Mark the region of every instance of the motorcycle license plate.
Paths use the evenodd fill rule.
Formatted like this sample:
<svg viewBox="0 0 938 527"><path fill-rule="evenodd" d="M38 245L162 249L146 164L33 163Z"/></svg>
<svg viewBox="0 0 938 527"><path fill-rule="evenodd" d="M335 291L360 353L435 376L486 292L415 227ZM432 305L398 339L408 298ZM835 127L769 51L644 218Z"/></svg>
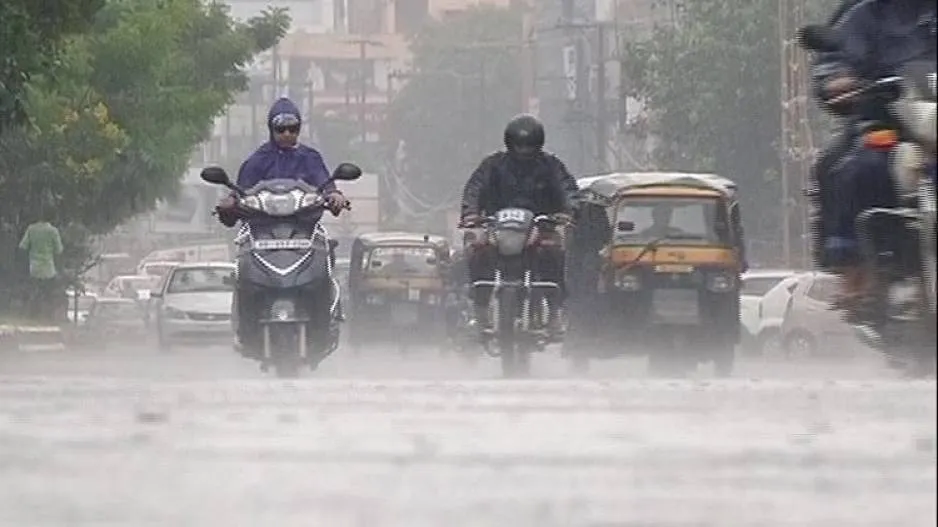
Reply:
<svg viewBox="0 0 938 527"><path fill-rule="evenodd" d="M415 325L419 320L419 315L417 305L408 303L400 303L393 306L391 312L392 324L403 326Z"/></svg>

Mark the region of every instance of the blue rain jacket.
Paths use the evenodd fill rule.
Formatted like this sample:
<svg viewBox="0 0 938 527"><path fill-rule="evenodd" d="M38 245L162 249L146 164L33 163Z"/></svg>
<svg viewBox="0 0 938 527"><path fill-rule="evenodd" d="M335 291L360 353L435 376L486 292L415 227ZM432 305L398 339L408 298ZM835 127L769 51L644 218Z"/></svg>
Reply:
<svg viewBox="0 0 938 527"><path fill-rule="evenodd" d="M297 106L288 98L279 98L271 107L268 113L267 122L270 133L269 140L258 148L241 166L236 183L240 188L247 189L264 180L277 179L301 179L325 192L335 191L335 184L329 181L330 174L321 155L316 149L300 144L290 148L282 148L274 141L272 120L278 115L287 114L295 116L297 122L301 122L300 112Z"/></svg>

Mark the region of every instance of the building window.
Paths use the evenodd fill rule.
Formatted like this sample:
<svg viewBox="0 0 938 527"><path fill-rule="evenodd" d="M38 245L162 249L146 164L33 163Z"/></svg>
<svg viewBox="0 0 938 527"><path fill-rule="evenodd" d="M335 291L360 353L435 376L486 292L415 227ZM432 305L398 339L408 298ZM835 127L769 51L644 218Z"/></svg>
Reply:
<svg viewBox="0 0 938 527"><path fill-rule="evenodd" d="M429 10L429 0L397 0L395 3L395 30L397 33L408 34L416 33L427 19Z"/></svg>
<svg viewBox="0 0 938 527"><path fill-rule="evenodd" d="M383 33L382 23L384 16L385 6L383 0L348 0L348 28L350 33L369 34L376 34Z"/></svg>

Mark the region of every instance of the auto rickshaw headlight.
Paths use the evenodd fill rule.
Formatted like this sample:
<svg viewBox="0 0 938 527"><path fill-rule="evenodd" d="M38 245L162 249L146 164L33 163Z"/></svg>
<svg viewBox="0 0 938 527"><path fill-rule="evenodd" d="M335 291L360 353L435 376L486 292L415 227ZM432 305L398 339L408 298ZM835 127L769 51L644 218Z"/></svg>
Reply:
<svg viewBox="0 0 938 527"><path fill-rule="evenodd" d="M384 302L383 296L372 294L366 297L366 303L374 305L382 305Z"/></svg>
<svg viewBox="0 0 938 527"><path fill-rule="evenodd" d="M707 289L712 292L722 293L731 291L735 289L736 281L732 275L726 273L720 272L708 276L707 281Z"/></svg>
<svg viewBox="0 0 938 527"><path fill-rule="evenodd" d="M615 281L616 288L625 291L637 291L641 289L641 279L637 274L625 272L617 275Z"/></svg>

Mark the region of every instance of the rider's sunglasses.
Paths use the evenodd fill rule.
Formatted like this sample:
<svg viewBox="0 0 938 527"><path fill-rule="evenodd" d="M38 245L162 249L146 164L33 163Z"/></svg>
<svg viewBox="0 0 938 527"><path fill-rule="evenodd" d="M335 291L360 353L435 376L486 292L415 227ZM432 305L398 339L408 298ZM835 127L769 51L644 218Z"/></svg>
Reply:
<svg viewBox="0 0 938 527"><path fill-rule="evenodd" d="M282 134L289 133L294 135L298 135L300 130L300 126L296 125L291 126L282 126L274 127L274 132L277 134Z"/></svg>

